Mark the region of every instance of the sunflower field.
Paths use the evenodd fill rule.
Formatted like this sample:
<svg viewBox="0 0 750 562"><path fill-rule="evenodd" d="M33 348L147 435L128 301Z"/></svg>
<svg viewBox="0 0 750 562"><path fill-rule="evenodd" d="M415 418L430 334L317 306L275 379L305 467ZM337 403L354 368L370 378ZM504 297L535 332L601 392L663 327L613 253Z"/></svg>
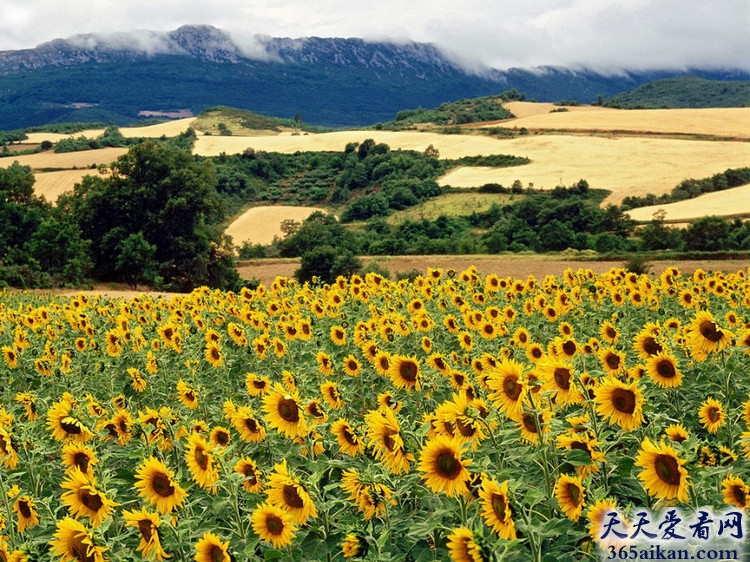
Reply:
<svg viewBox="0 0 750 562"><path fill-rule="evenodd" d="M338 278L334 284L300 284L280 277L270 286L235 293L198 289L187 295L114 299L96 295L60 296L4 291L0 300L0 561L285 560L595 560L599 556L597 532L607 511L674 506L746 509L750 500L750 277L747 271L683 273L671 266L657 276L639 275L616 268L604 274L568 269L560 276L519 279L433 268L414 280L390 281L376 274Z"/></svg>

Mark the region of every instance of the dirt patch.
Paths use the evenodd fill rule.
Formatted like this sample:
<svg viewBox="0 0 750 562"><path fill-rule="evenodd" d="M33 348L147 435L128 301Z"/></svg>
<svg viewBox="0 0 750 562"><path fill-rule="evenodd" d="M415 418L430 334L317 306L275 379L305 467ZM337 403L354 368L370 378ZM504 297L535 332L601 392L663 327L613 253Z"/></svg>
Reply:
<svg viewBox="0 0 750 562"><path fill-rule="evenodd" d="M568 268L575 270L579 268L590 269L599 275L614 267L623 267L624 261L577 261L556 257L512 255L468 255L463 256L367 256L361 258L364 266L374 261L391 272L392 278L399 272L406 272L414 270L424 273L430 268L453 269L458 272L474 265L482 275L494 274L524 279L529 275L541 278L548 274L559 276ZM292 278L299 265L299 259L267 259L242 262L239 268L240 275L244 279L256 278L268 287L277 276ZM750 267L750 260L672 260L651 262L654 272L658 274L669 266L676 266L684 273L691 273L699 268L709 271L723 271L732 272Z"/></svg>

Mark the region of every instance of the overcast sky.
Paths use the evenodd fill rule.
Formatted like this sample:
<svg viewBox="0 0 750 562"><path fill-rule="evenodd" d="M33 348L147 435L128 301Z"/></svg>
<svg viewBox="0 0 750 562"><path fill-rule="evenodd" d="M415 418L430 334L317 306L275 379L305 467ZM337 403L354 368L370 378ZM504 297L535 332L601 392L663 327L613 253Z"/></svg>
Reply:
<svg viewBox="0 0 750 562"><path fill-rule="evenodd" d="M556 65L588 67L603 70L704 67L720 68L739 67L750 71L750 0L497 0L283 0L2 0L0 7L0 50L31 48L43 42L82 33L100 33L140 30L169 31L185 24L208 24L225 30L244 41L257 34L278 37L358 37L377 40L392 39L434 43L467 65L499 68Z"/></svg>

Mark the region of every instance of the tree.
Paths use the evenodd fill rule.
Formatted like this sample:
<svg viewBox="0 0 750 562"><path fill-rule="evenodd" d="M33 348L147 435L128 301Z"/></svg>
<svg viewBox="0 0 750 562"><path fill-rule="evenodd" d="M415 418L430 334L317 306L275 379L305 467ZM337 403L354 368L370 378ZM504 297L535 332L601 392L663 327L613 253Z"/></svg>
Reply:
<svg viewBox="0 0 750 562"><path fill-rule="evenodd" d="M295 271L295 276L300 283L311 280L314 276L323 283L332 283L339 275L348 276L360 270L362 266L360 260L349 251L340 251L328 245L322 245L314 248L301 256L300 268Z"/></svg>
<svg viewBox="0 0 750 562"><path fill-rule="evenodd" d="M85 239L90 241L95 274L98 278L127 281L135 274L126 268L120 256L125 252L137 257L142 268L141 276L153 277L149 270L152 260L158 265L159 288L186 291L203 284L227 289L234 288L239 279L233 267L232 253L225 251L227 245L216 226L223 215L220 199L215 190L216 180L212 162L193 157L188 151L165 144L149 141L135 146L104 170L104 175L85 177L68 203Z"/></svg>
<svg viewBox="0 0 750 562"><path fill-rule="evenodd" d="M732 226L727 220L722 217L714 216L708 216L693 221L683 234L686 250L703 251L714 251L732 249L733 245L732 241L730 237Z"/></svg>

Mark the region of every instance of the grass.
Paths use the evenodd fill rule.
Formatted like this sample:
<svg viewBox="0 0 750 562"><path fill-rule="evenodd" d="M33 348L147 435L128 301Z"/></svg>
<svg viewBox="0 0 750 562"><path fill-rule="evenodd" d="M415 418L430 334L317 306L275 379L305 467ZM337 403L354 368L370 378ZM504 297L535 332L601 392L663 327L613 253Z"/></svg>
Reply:
<svg viewBox="0 0 750 562"><path fill-rule="evenodd" d="M492 194L472 192L458 192L445 194L428 200L416 206L396 212L389 216L387 221L392 224L397 224L407 219L416 220L426 219L433 220L441 215L450 216L462 216L469 215L473 212L482 212L488 210L494 202L499 205L506 205L518 199L520 195L500 194Z"/></svg>

